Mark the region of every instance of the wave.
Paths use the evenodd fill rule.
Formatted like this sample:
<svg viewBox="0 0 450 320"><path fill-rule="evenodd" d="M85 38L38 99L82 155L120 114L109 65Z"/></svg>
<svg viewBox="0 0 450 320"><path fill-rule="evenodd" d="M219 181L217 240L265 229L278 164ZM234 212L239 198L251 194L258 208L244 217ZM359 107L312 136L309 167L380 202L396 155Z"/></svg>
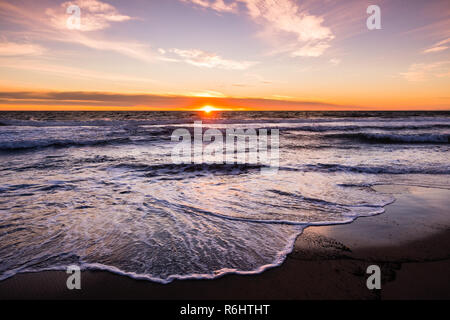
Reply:
<svg viewBox="0 0 450 320"><path fill-rule="evenodd" d="M371 130L397 131L410 130L438 129L450 129L450 124L435 124L413 125L408 125L403 124L395 125L366 125L362 123L361 125L349 125L335 126L337 125L326 126L322 125L318 126L308 126L292 127L288 127L280 128L281 130L292 131L320 132L337 131L358 131L370 129Z"/></svg>
<svg viewBox="0 0 450 320"><path fill-rule="evenodd" d="M320 137L331 138L356 139L367 142L384 143L407 143L411 144L416 143L426 143L445 144L449 143L450 134L446 133L442 134L397 134L375 133L364 133L361 132L357 133L349 133L331 134L327 134Z"/></svg>
<svg viewBox="0 0 450 320"><path fill-rule="evenodd" d="M214 174L219 175L237 175L249 173L269 167L261 164L174 164L170 163L166 164L155 164L151 165L140 163L121 163L112 167L116 168L129 170L135 172L141 172L147 177L172 176L172 179L183 179L189 177L189 174L198 175ZM282 166L278 169L282 171L315 172L348 172L374 174L450 174L450 168L444 167L429 167L425 168L421 167L391 166L355 166L336 164L309 164L299 167L292 167Z"/></svg>
<svg viewBox="0 0 450 320"><path fill-rule="evenodd" d="M186 178L186 174L192 173L196 175L203 174L215 174L224 175L228 174L233 175L246 173L258 170L267 166L256 164L180 164L174 164L170 163L166 164L155 164L151 165L140 163L122 163L114 166L115 168L132 170L134 172L144 172L146 177L148 177L169 176L167 175L175 176L174 180L177 175L183 175L182 178Z"/></svg>
<svg viewBox="0 0 450 320"><path fill-rule="evenodd" d="M162 120L105 120L75 120L57 121L51 120L47 121L31 120L4 120L0 121L0 126L7 126L30 127L98 127L111 126L142 125L161 125L173 123L176 124L181 123L186 121L176 120L172 120L168 121Z"/></svg>
<svg viewBox="0 0 450 320"><path fill-rule="evenodd" d="M17 141L0 142L0 151L19 151L31 149L44 148L52 147L59 148L69 147L76 146L92 146L112 144L122 143L126 143L131 140L128 138L118 138L114 139L88 140L73 140L67 139L45 140L39 140Z"/></svg>
<svg viewBox="0 0 450 320"><path fill-rule="evenodd" d="M335 164L316 164L306 165L298 168L290 167L282 167L278 169L281 171L292 171L315 172L352 172L356 173L377 174L450 174L450 168L446 167L437 167L427 168L399 166L354 166Z"/></svg>
<svg viewBox="0 0 450 320"><path fill-rule="evenodd" d="M83 271L87 270L98 271L104 271L119 275L128 277L132 279L149 281L162 284L168 284L176 280L210 280L220 278L226 275L234 274L241 275L253 275L260 274L269 269L275 268L283 264L288 254L292 252L294 247L296 238L303 232L303 228L300 226L296 226L297 230L289 236L285 246L277 254L273 262L265 264L251 270L241 270L237 268L223 268L210 273L173 274L168 277L164 278L156 276L148 272L146 273L127 271L115 266L98 263L88 263L84 262L80 263L80 269ZM66 271L69 265L37 268L29 267L19 268L0 273L0 282L19 274L24 273L35 273L47 271Z"/></svg>

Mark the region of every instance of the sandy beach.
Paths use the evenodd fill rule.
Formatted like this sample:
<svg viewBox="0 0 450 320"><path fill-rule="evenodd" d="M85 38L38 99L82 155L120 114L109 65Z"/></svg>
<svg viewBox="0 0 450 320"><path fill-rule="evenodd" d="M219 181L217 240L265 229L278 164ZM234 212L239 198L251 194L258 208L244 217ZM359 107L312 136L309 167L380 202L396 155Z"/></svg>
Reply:
<svg viewBox="0 0 450 320"><path fill-rule="evenodd" d="M249 276L229 275L213 280L191 280L175 281L167 285L135 280L108 272L94 271L82 271L82 290L69 291L66 287L67 274L59 271L19 274L0 283L0 299L230 299L441 299L450 299L450 218L448 210L450 206L450 190L407 186L376 186L377 191L394 194L396 202L388 206L385 213L371 217L362 217L350 224L307 228L297 240L293 251L282 265L259 274ZM382 289L370 291L366 288L367 267L373 264L379 265L382 272Z"/></svg>

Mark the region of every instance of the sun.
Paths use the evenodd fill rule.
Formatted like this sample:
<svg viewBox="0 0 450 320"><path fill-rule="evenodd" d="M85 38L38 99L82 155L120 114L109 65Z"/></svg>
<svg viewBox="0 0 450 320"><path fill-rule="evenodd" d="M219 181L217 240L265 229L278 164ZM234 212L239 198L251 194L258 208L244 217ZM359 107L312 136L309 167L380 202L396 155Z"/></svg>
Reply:
<svg viewBox="0 0 450 320"><path fill-rule="evenodd" d="M207 105L202 108L200 109L206 113L209 113L216 110L213 106Z"/></svg>

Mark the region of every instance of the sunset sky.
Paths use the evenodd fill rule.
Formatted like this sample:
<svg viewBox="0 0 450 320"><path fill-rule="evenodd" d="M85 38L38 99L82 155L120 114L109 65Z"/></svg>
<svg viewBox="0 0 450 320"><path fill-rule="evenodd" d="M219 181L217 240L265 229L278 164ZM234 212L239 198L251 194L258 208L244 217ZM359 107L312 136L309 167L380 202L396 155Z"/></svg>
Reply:
<svg viewBox="0 0 450 320"><path fill-rule="evenodd" d="M7 1L0 0L0 110L194 110L206 105L227 110L354 110L395 109L450 110L450 0L392 0L388 1L292 0L150 0ZM367 30L367 6L373 4L381 8L381 30ZM67 7L74 4L81 8L80 30L70 30L67 25Z"/></svg>

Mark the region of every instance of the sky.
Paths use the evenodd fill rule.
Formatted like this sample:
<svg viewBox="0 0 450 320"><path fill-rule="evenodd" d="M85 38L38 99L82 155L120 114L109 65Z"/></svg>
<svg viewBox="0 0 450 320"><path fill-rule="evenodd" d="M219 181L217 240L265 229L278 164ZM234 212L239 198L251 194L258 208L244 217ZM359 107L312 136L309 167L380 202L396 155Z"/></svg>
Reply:
<svg viewBox="0 0 450 320"><path fill-rule="evenodd" d="M138 0L10 1L0 0L0 110L198 110L207 105L224 110L450 110L450 1L446 0L345 0ZM368 30L367 21L371 14L366 11L371 4L380 7L381 29ZM75 4L80 10L80 25L75 25L74 12L66 10Z"/></svg>

